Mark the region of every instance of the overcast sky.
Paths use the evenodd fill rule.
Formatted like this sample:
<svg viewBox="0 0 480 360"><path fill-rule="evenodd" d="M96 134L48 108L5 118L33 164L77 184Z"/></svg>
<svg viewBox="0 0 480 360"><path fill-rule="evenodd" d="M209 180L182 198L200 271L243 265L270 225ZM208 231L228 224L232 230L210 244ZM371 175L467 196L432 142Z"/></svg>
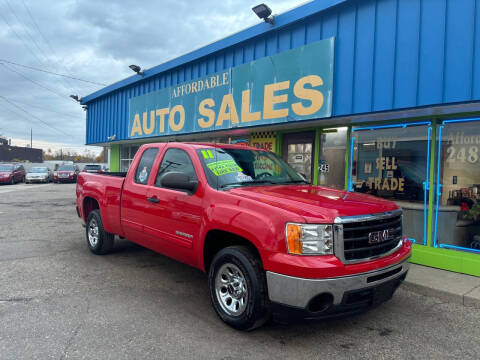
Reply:
<svg viewBox="0 0 480 360"><path fill-rule="evenodd" d="M131 75L130 64L137 64L145 68L150 68L259 22L251 7L261 2L246 0L159 0L155 1L67 0L58 1L46 0L0 0L0 134L12 140L13 144L24 145L30 138L30 128L33 128L33 147L57 149L61 147L85 151L85 113L78 103L69 98L70 93L83 97L99 89L103 86L52 75L11 64L6 61L68 75L101 84L110 84ZM301 0L272 0L267 3L274 13L280 13L306 2Z"/></svg>

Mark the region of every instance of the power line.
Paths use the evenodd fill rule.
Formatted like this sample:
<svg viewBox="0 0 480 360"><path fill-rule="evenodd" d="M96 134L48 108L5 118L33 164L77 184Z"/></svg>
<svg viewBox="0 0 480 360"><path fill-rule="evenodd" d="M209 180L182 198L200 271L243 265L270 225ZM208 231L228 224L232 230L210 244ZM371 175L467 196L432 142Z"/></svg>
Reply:
<svg viewBox="0 0 480 360"><path fill-rule="evenodd" d="M28 30L28 28L20 19L14 10L11 6L8 0L4 0L8 7L10 11L14 16L17 20L19 24L20 24L24 27L25 33L34 45L38 50L40 54L44 57L45 61L47 58L47 57L44 52L40 47L34 38L33 38Z"/></svg>
<svg viewBox="0 0 480 360"><path fill-rule="evenodd" d="M12 102L4 96L0 95L0 98L4 100L6 102L25 113L34 119L35 119L40 122L54 130L63 134L70 137L71 135L49 124L43 120L37 117L21 107Z"/></svg>
<svg viewBox="0 0 480 360"><path fill-rule="evenodd" d="M43 57L44 60L48 65L49 61L48 56L46 55L44 51L30 33L28 25L20 19L10 4L8 0L4 0L4 1L7 5L10 11L14 16L22 27L26 35L27 35ZM71 92L75 92L72 86L72 84L65 79L62 79L67 88L69 87Z"/></svg>
<svg viewBox="0 0 480 360"><path fill-rule="evenodd" d="M0 10L0 15L9 28L16 36L22 43L27 50L32 54L38 62L38 63L42 64L42 62L40 59L32 50L27 44L25 40L21 37L20 36L10 24L7 20L5 16L3 15L1 11Z"/></svg>
<svg viewBox="0 0 480 360"><path fill-rule="evenodd" d="M63 74L56 73L51 71L41 69L25 65L20 64L10 61L4 59L0 59L0 63L3 62L13 65L18 66L29 69L46 73L50 74L64 77L79 81L102 86L106 86L106 84L100 83L79 78Z"/></svg>
<svg viewBox="0 0 480 360"><path fill-rule="evenodd" d="M20 72L17 71L9 67L4 63L0 63L0 65L4 66L7 69L19 75L25 79L57 95L63 98L71 99L71 100L75 102L76 101L67 96L59 93L54 90L35 81L29 78Z"/></svg>
<svg viewBox="0 0 480 360"><path fill-rule="evenodd" d="M24 0L22 0L23 5L27 11L28 14L34 25L38 32L41 36L49 48L52 53L56 56L55 52L52 47L50 43L47 38L46 38L38 25Z"/></svg>
<svg viewBox="0 0 480 360"><path fill-rule="evenodd" d="M42 38L47 45L51 52L54 56L55 60L55 62L59 65L68 73L69 73L69 71L63 63L63 57L59 62L58 58L59 58L56 52L51 44L41 30L39 26L27 5L24 0L22 0L23 5L27 12L34 26L35 27ZM69 80L68 83L70 84Z"/></svg>
<svg viewBox="0 0 480 360"><path fill-rule="evenodd" d="M18 104L25 105L25 106L37 108L42 110L57 114L63 116L69 117L74 119L78 120L82 117L79 115L75 116L71 114L66 113L57 111L36 105L29 104L15 100L10 99L10 101L14 102Z"/></svg>

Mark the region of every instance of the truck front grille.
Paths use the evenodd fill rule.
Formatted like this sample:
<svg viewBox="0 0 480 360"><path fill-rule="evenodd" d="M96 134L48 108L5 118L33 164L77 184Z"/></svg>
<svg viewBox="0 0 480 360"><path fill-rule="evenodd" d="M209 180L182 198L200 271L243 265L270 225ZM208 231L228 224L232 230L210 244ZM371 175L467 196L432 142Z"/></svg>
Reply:
<svg viewBox="0 0 480 360"><path fill-rule="evenodd" d="M393 212L363 216L338 218L336 222L341 223L340 227L336 233L340 232L339 240L344 245L336 248L336 255L346 262L357 262L386 255L396 248L402 240L402 218L401 209Z"/></svg>

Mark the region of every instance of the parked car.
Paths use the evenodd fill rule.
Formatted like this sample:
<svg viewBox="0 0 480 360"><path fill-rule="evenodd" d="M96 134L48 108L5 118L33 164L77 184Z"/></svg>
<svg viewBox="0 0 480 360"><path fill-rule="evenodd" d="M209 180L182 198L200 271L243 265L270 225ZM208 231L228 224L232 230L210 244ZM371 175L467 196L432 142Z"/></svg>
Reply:
<svg viewBox="0 0 480 360"><path fill-rule="evenodd" d="M25 181L25 170L22 164L0 164L0 183L8 183L12 185L16 183Z"/></svg>
<svg viewBox="0 0 480 360"><path fill-rule="evenodd" d="M67 182L75 182L77 181L77 177L80 172L78 166L76 165L66 164L62 164L64 165L60 165L54 173L53 180L54 178L54 183Z"/></svg>
<svg viewBox="0 0 480 360"><path fill-rule="evenodd" d="M101 173L107 171L106 167L104 165L98 164L89 164L85 165L82 171L82 172L97 173Z"/></svg>
<svg viewBox="0 0 480 360"><path fill-rule="evenodd" d="M402 210L393 202L367 195L311 185L291 167L275 154L262 149L224 144L156 143L141 146L127 173L80 174L76 187L77 213L86 225L86 243L94 254L105 254L111 251L116 234L148 248L200 269L208 274L209 293L214 308L220 318L234 328L248 330L260 326L272 315L277 320L319 319L358 313L390 299L407 274L412 243L402 234Z"/></svg>
<svg viewBox="0 0 480 360"><path fill-rule="evenodd" d="M48 183L52 181L53 181L53 174L51 170L47 167L32 167L29 171L26 176L26 184L35 182Z"/></svg>

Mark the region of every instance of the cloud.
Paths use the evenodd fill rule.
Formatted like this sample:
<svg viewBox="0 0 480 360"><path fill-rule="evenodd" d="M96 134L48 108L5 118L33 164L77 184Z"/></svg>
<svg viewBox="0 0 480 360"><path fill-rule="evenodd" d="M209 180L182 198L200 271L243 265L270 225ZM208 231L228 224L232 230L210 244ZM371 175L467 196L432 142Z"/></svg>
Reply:
<svg viewBox="0 0 480 360"><path fill-rule="evenodd" d="M107 84L113 83L131 75L128 65L134 63L146 68L150 68L259 22L251 9L259 1L207 0L202 1L184 0L169 0L141 2L130 0L119 1L101 0L61 1L5 0L0 2L0 58L22 64ZM24 139L33 127L34 137L46 146L50 143L60 143L66 146L82 146L85 141L85 113L78 104L68 97L71 93L83 97L102 87L34 71L0 62L0 133L10 138ZM269 4L276 14L298 5L302 1L284 0Z"/></svg>

